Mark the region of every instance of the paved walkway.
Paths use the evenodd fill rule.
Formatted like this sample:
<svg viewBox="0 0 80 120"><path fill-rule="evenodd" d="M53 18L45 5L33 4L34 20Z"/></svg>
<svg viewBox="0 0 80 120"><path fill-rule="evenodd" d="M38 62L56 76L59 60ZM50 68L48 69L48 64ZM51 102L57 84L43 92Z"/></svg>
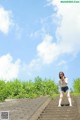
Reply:
<svg viewBox="0 0 80 120"><path fill-rule="evenodd" d="M67 100L65 97L62 103L62 107L58 107L58 102L59 98L58 96L55 100L51 100L48 96L45 97L41 97L34 99L18 99L14 100L6 101L2 103L0 103L0 111L9 111L9 120L80 120L80 97L72 97L72 102L73 106L71 107L67 105L69 105Z"/></svg>
<svg viewBox="0 0 80 120"><path fill-rule="evenodd" d="M40 109L40 107L44 102L45 104L45 101L49 98L47 97L38 97L40 98L32 99L20 99L12 100L1 103L0 104L0 111L9 111L9 120L30 120L31 116L36 112L39 107Z"/></svg>

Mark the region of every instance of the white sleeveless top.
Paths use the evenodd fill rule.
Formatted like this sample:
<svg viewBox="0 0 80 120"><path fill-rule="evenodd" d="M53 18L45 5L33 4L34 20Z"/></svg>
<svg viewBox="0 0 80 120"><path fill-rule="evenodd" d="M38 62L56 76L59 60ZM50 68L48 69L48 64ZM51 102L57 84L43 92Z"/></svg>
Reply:
<svg viewBox="0 0 80 120"><path fill-rule="evenodd" d="M64 84L60 78L59 82L59 86L62 87L66 87L68 84L68 78L63 79L65 80L65 82Z"/></svg>

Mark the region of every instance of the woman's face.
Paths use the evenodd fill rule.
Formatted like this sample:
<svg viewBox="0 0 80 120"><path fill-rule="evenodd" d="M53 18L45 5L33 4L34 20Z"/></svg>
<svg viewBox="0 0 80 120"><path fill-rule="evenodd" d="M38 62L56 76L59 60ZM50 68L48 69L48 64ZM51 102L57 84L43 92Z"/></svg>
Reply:
<svg viewBox="0 0 80 120"><path fill-rule="evenodd" d="M61 79L65 77L64 76L63 73L60 73L59 75Z"/></svg>

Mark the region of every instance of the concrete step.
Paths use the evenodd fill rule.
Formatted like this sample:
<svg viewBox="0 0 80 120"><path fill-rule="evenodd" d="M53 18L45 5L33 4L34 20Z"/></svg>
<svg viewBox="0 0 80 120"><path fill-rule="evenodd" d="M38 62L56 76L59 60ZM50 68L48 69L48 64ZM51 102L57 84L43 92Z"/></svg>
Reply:
<svg viewBox="0 0 80 120"><path fill-rule="evenodd" d="M59 107L58 106L58 102L59 98L54 99L56 100L51 100L50 102L42 112L38 118L37 120L80 120L80 115L78 110L78 106L80 106L80 105L78 105L77 101L76 103L77 100L76 99L78 98L72 97L72 102L73 106L71 107L70 107L66 97L65 97L63 101L62 102L63 106Z"/></svg>

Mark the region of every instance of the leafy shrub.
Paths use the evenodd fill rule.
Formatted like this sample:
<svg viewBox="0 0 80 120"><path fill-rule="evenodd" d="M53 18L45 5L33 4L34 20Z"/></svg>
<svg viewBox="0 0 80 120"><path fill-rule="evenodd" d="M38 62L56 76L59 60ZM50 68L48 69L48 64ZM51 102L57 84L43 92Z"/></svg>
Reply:
<svg viewBox="0 0 80 120"><path fill-rule="evenodd" d="M34 83L31 81L25 81L27 82L22 82L23 86L24 91L25 89L26 94L29 94L34 92Z"/></svg>
<svg viewBox="0 0 80 120"><path fill-rule="evenodd" d="M55 82L49 79L42 80L40 77L36 77L38 78L35 78L34 87L35 85L35 93L39 95L50 95L54 93L58 93L58 87L55 83Z"/></svg>
<svg viewBox="0 0 80 120"><path fill-rule="evenodd" d="M42 78L38 77L37 76L34 80L34 82L30 81L21 82L20 80L16 79L14 81L10 81L6 82L1 80L0 83L0 99L1 101L6 99L7 98L33 98L43 95L41 96L47 95L51 95L57 93L58 93L58 87L55 83L55 82L50 79L45 79L43 80Z"/></svg>
<svg viewBox="0 0 80 120"><path fill-rule="evenodd" d="M21 80L17 80L17 79L13 81L11 81L6 83L7 91L8 98L9 96L14 97L20 94L21 93L23 93L24 89L23 91L23 86L21 82L19 81Z"/></svg>
<svg viewBox="0 0 80 120"><path fill-rule="evenodd" d="M75 79L73 84L74 92L79 93L80 93L80 78L76 78L78 79Z"/></svg>
<svg viewBox="0 0 80 120"><path fill-rule="evenodd" d="M0 80L0 101L4 101L7 97L6 86L5 82L2 80Z"/></svg>

